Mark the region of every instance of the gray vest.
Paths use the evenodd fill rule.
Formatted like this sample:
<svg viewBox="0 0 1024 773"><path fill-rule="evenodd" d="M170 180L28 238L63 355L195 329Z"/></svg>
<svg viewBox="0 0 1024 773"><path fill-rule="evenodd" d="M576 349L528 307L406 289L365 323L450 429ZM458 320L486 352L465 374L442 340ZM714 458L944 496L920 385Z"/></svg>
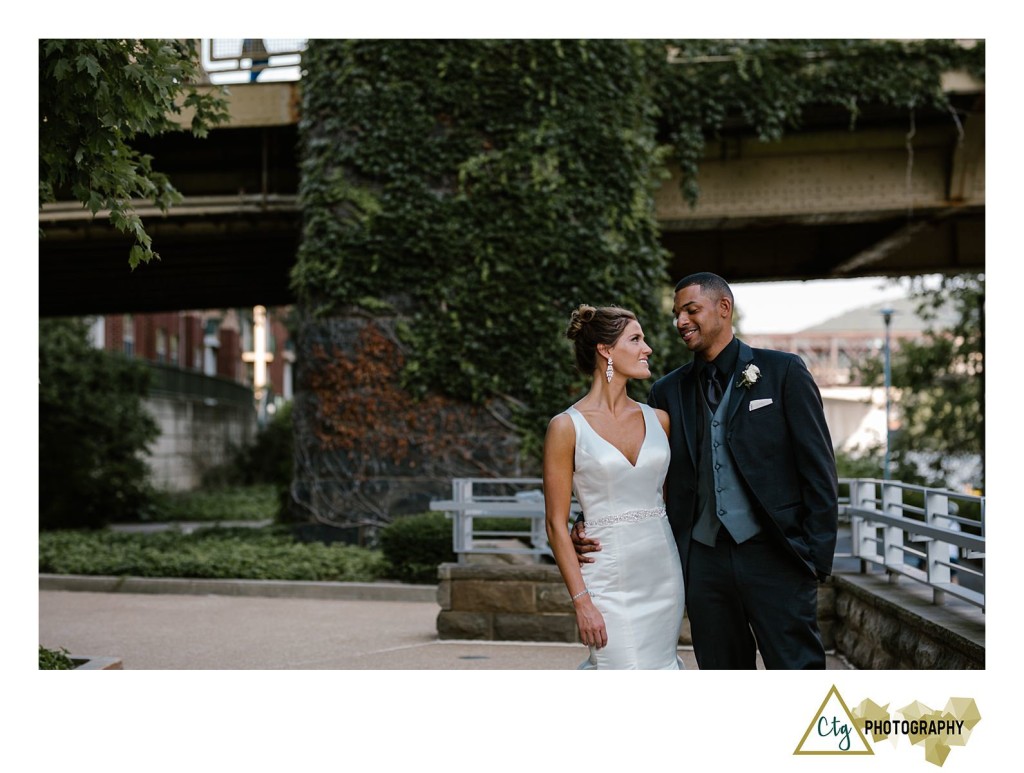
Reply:
<svg viewBox="0 0 1024 773"><path fill-rule="evenodd" d="M733 386L730 379L716 412L712 415L707 403L701 397L701 408L705 416L705 427L698 463L698 510L692 533L693 539L706 545L714 547L720 526L724 525L730 535L738 545L760 532L761 528L726 445L726 430L725 419Z"/></svg>

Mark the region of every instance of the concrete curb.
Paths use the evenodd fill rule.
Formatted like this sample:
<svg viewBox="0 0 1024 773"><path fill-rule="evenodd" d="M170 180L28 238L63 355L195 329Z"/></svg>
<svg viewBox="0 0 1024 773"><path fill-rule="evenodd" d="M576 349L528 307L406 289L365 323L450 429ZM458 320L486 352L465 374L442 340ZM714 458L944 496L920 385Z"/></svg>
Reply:
<svg viewBox="0 0 1024 773"><path fill-rule="evenodd" d="M120 658L85 656L80 656L72 654L68 655L75 664L74 670L123 670L123 665Z"/></svg>
<svg viewBox="0 0 1024 773"><path fill-rule="evenodd" d="M342 600L393 601L437 603L437 585L409 585L398 583L364 583L175 578L154 578L39 574L39 590L153 594L209 595Z"/></svg>

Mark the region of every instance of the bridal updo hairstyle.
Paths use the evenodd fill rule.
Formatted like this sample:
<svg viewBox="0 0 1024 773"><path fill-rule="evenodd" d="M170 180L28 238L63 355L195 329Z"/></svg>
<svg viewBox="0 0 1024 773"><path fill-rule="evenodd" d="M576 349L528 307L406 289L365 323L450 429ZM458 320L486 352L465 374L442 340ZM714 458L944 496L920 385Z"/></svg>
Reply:
<svg viewBox="0 0 1024 773"><path fill-rule="evenodd" d="M572 312L566 335L574 343L576 367L583 374L589 376L594 373L597 363L597 344L614 345L623 332L629 321L638 319L632 311L615 306L596 307L582 304Z"/></svg>

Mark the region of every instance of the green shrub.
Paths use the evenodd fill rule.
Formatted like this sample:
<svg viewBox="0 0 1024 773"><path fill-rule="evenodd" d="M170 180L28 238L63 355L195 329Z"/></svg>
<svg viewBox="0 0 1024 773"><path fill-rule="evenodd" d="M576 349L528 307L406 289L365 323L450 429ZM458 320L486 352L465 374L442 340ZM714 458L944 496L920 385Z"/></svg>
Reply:
<svg viewBox="0 0 1024 773"><path fill-rule="evenodd" d="M387 566L380 552L348 545L298 542L284 527L260 528L206 528L187 535L175 530L149 534L135 534L119 532L53 531L39 534L39 572L46 573L119 576L315 581L372 582L386 576Z"/></svg>
<svg viewBox="0 0 1024 773"><path fill-rule="evenodd" d="M400 517L381 530L380 541L384 558L388 566L388 575L403 582L433 584L437 582L437 568L442 563L457 560L452 545L452 523L442 512L429 512L424 514Z"/></svg>
<svg viewBox="0 0 1024 773"><path fill-rule="evenodd" d="M250 444L236 449L229 461L206 471L203 476L203 485L211 488L267 484L287 486L291 484L293 463L292 412L290 401L279 408Z"/></svg>
<svg viewBox="0 0 1024 773"><path fill-rule="evenodd" d="M485 531L518 532L529 532L532 524L530 518L485 518L473 518L474 530Z"/></svg>
<svg viewBox="0 0 1024 773"><path fill-rule="evenodd" d="M838 478L883 478L883 456L884 450L876 446L855 454L841 450L836 452L836 463Z"/></svg>
<svg viewBox="0 0 1024 773"><path fill-rule="evenodd" d="M268 516L283 522L287 520L294 463L294 448L292 414L292 402L287 402L278 409L266 426L261 429L252 443L236 449L228 462L211 468L204 473L202 481L203 487L209 489L236 489L242 487L271 487L274 499L273 512Z"/></svg>
<svg viewBox="0 0 1024 773"><path fill-rule="evenodd" d="M97 528L110 521L133 519L147 504L152 493L147 465L143 456L149 443L159 435L158 426L142 404L149 384L149 372L144 364L90 346L84 322L71 319L46 319L39 321L39 524L41 528Z"/></svg>
<svg viewBox="0 0 1024 773"><path fill-rule="evenodd" d="M274 486L269 484L262 484L212 489L206 489L189 492L162 492L155 496L153 507L146 512L143 519L156 522L189 521L212 521L273 520L278 513L278 494Z"/></svg>
<svg viewBox="0 0 1024 773"><path fill-rule="evenodd" d="M60 648L60 650L51 650L39 645L39 670L73 670L75 667L73 662L68 655L68 651L64 648Z"/></svg>

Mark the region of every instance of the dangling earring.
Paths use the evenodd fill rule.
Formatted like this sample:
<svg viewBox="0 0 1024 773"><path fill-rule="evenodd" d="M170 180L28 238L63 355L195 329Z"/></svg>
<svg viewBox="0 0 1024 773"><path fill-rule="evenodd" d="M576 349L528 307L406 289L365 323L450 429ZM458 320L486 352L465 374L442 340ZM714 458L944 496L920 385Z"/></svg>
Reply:
<svg viewBox="0 0 1024 773"><path fill-rule="evenodd" d="M614 374L613 361L611 357L609 357L605 374L608 382L610 383L612 379Z"/></svg>

